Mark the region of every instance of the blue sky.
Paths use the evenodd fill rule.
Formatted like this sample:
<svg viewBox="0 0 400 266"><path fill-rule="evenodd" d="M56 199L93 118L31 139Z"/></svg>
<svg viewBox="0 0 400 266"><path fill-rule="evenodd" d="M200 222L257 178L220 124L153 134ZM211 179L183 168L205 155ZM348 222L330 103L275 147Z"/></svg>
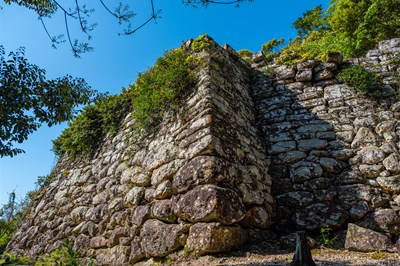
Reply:
<svg viewBox="0 0 400 266"><path fill-rule="evenodd" d="M251 3L244 3L239 7L220 5L211 5L207 8L195 8L183 6L180 0L154 0L156 9L161 9L161 18L156 23L152 22L132 36L118 36L118 32L122 31L115 20L95 1L86 1L89 7L96 9L91 19L99 24L93 33L93 40L91 44L95 51L83 55L80 59L73 57L68 44L59 45L57 49L52 49L51 44L36 14L31 11L16 5L6 5L2 0L0 4L3 8L0 12L0 43L5 47L6 52L13 51L22 46L26 47L26 56L30 63L36 64L47 71L47 78L56 78L67 74L85 79L94 89L112 94L119 93L122 87L126 87L135 82L138 72L142 72L153 65L156 59L161 56L165 50L177 47L184 41L206 33L221 44L228 43L236 50L248 49L254 52L260 50L262 44L273 38L284 38L295 37L296 33L291 25L303 12L320 4L326 7L329 0L255 0ZM0 158L0 204L6 203L9 192L14 190L20 198L35 187L34 183L38 176L49 174L56 163L56 158L51 150L52 144L51 140L55 139L67 125L67 123L49 128L44 126L29 136L29 140L18 146L27 152L11 158ZM132 21L138 25L147 19L152 11L148 0L129 1L131 8L137 15ZM45 21L51 34L56 35L64 33L63 15L59 14ZM78 26L71 21L71 36L81 37ZM116 1L107 0L111 4ZM67 3L72 1L60 1Z"/></svg>

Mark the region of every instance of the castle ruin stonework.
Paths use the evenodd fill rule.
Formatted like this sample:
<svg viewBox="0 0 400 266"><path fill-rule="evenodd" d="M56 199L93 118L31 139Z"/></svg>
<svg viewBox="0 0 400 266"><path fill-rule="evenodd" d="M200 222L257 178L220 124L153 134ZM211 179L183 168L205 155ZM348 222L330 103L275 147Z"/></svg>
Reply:
<svg viewBox="0 0 400 266"><path fill-rule="evenodd" d="M400 234L400 130L399 65L392 63L400 57L400 39L381 42L378 49L370 51L364 58L342 60L339 54L333 55L324 63L309 60L292 67L269 65L256 53L250 66L228 45L220 46L210 39L212 45L207 53L203 52L206 63L197 71L198 83L183 96L178 112L165 114L159 126L144 133L140 138L131 132L131 125L135 122L129 113L117 134L106 137L92 157L73 159L63 155L52 173L56 177L34 201L29 213L7 248L15 253L35 257L56 250L67 236L74 244L74 249L86 258L94 258L97 265L129 265L148 257L162 257L183 248L201 254L226 251L242 245L256 232L260 234L269 229L284 235L299 230L317 231L326 225L334 229L347 228L355 234L362 228L382 236L388 246L397 241ZM382 82L379 97L361 96L348 85L339 83L335 77L338 69L351 64L359 64L382 76ZM183 45L190 47L190 41Z"/></svg>

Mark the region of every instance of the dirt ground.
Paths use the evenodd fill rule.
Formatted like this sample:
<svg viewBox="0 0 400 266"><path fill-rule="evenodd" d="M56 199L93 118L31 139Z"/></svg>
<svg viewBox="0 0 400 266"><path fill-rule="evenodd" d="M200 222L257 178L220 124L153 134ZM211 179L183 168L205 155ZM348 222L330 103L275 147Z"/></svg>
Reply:
<svg viewBox="0 0 400 266"><path fill-rule="evenodd" d="M151 259L147 261L138 263L137 265L143 266L158 265L156 266L167 265L174 265L213 266L228 266L239 265L243 266L247 265L256 266L278 266L289 265L292 260L294 251L280 250L272 246L254 246L242 251L234 251L227 253L214 255L196 256L183 251L175 253L162 260L158 260ZM381 252L374 252L366 253L350 251L343 249L332 249L323 247L311 250L314 262L319 266L337 266L341 265L350 266L375 266L379 265L392 266L400 266L400 257L397 253Z"/></svg>

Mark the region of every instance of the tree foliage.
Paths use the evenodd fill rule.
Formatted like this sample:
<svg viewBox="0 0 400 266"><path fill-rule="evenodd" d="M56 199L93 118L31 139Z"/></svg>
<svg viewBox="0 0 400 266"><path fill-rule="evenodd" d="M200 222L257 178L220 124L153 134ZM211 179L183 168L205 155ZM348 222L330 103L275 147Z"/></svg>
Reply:
<svg viewBox="0 0 400 266"><path fill-rule="evenodd" d="M330 52L342 52L345 57L353 57L360 56L376 46L378 42L387 39L395 38L400 36L400 0L331 0L327 10L323 10L321 6L315 8L304 13L303 16L296 20L293 25L299 33L294 41L282 49L280 58L277 61L281 63L289 64L312 58L324 60L326 55Z"/></svg>
<svg viewBox="0 0 400 266"><path fill-rule="evenodd" d="M321 4L313 9L305 12L302 17L298 18L293 24L293 27L297 30L298 34L301 37L306 36L312 31L325 29L327 27L326 20L326 16Z"/></svg>
<svg viewBox="0 0 400 266"><path fill-rule="evenodd" d="M124 117L131 111L139 130L155 124L166 110L173 110L176 101L179 95L187 88L194 84L195 78L193 70L196 66L198 60L182 49L178 48L166 52L163 57L157 59L155 65L144 73L139 74L136 83L129 88L123 90L121 94L106 97L95 104L86 106L83 111L57 139L53 141L53 151L58 155L65 153L72 157L83 155L91 155L95 150L103 138L109 133L115 133Z"/></svg>
<svg viewBox="0 0 400 266"><path fill-rule="evenodd" d="M4 48L0 45L0 109L1 113L0 120L0 157L7 156L13 156L24 151L14 147L14 143L21 143L27 139L28 135L37 130L43 122L49 126L70 120L74 117L77 112L76 107L88 103L97 95L95 91L90 88L83 79L66 76L48 81L45 76L45 71L37 66L28 62L24 55L24 49L21 48L15 52L10 52L7 60Z"/></svg>
<svg viewBox="0 0 400 266"><path fill-rule="evenodd" d="M281 38L281 39L278 40L275 38L267 42L262 45L262 50L261 50L267 61L269 62L271 61L279 55L280 46L281 46L284 44L285 40Z"/></svg>
<svg viewBox="0 0 400 266"><path fill-rule="evenodd" d="M22 210L25 206L23 202L21 203L17 201L15 192L11 192L9 196L9 201L0 208L0 254L5 250L7 244L10 240L20 222L22 218Z"/></svg>

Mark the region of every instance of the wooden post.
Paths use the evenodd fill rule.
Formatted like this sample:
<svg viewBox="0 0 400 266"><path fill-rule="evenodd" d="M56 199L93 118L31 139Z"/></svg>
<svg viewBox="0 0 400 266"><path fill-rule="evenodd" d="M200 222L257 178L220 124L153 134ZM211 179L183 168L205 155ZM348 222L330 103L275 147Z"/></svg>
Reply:
<svg viewBox="0 0 400 266"><path fill-rule="evenodd" d="M298 231L296 235L296 248L292 263L289 265L294 266L316 266L316 265L312 258L310 247L309 247L306 235L304 231Z"/></svg>

